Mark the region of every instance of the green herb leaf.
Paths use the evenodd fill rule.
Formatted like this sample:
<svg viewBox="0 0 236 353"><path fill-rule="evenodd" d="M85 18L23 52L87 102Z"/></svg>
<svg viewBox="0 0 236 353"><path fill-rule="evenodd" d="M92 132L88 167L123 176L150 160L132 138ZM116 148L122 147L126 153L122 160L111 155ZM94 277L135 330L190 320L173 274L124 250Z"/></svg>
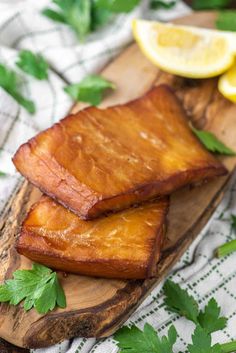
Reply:
<svg viewBox="0 0 236 353"><path fill-rule="evenodd" d="M231 0L193 0L193 1L192 5L193 9L197 10L212 9L221 9L227 7L230 3Z"/></svg>
<svg viewBox="0 0 236 353"><path fill-rule="evenodd" d="M5 174L4 172L0 171L0 177L2 177L6 176L6 172Z"/></svg>
<svg viewBox="0 0 236 353"><path fill-rule="evenodd" d="M66 299L64 291L62 287L59 282L57 275L55 274L54 282L55 290L57 295L56 296L56 302L57 306L62 307L60 308L65 308L66 306Z"/></svg>
<svg viewBox="0 0 236 353"><path fill-rule="evenodd" d="M0 285L0 302L6 302L10 300L11 299L11 295L10 292L6 286Z"/></svg>
<svg viewBox="0 0 236 353"><path fill-rule="evenodd" d="M194 298L188 294L188 292L180 287L179 285L175 283L170 280L167 280L163 288L164 289L164 293L166 297L165 299L165 303L170 310L179 314L183 316L197 324L198 322L198 318L199 312L198 305Z"/></svg>
<svg viewBox="0 0 236 353"><path fill-rule="evenodd" d="M199 313L198 306L194 298L189 295L186 290L181 289L180 286L169 280L164 284L164 290L166 297L166 303L170 309L191 320L197 325L192 336L192 343L188 345L188 353L228 353L236 351L236 341L222 344L218 344L212 345L211 338L211 333L223 329L226 325L226 319L220 316L220 309L215 299L211 299L206 306L204 310ZM177 333L175 327L171 326L166 337L159 338L152 326L145 324L143 332L133 324L131 327L123 327L115 333L114 338L118 343L118 347L120 348L120 353L173 353L173 345L175 344L177 337Z"/></svg>
<svg viewBox="0 0 236 353"><path fill-rule="evenodd" d="M111 11L104 8L98 6L97 3L100 1L98 0L94 0L92 3L91 23L91 30L94 31L100 27L104 25L110 21L112 17L113 13Z"/></svg>
<svg viewBox="0 0 236 353"><path fill-rule="evenodd" d="M222 11L220 12L216 21L216 27L221 30L230 31L236 31L236 10L229 10L227 11Z"/></svg>
<svg viewBox="0 0 236 353"><path fill-rule="evenodd" d="M62 13L55 11L49 8L47 8L42 11L42 13L43 15L56 22L65 23L63 24L67 23L65 18Z"/></svg>
<svg viewBox="0 0 236 353"><path fill-rule="evenodd" d="M18 90L19 83L19 79L14 71L1 64L0 65L0 86L8 93L21 105L31 114L35 113L35 106L33 101L27 99L21 95Z"/></svg>
<svg viewBox="0 0 236 353"><path fill-rule="evenodd" d="M220 313L220 308L214 298L212 298L208 303L203 311L200 312L198 318L199 323L204 330L208 333L211 333L225 328L227 323L227 319L224 317L219 317Z"/></svg>
<svg viewBox="0 0 236 353"><path fill-rule="evenodd" d="M79 1L75 1L69 12L67 14L67 21L70 26L74 29L78 36L80 40L84 40L85 36L90 32L91 28L91 2L87 0L81 0ZM64 1L66 0L61 0Z"/></svg>
<svg viewBox="0 0 236 353"><path fill-rule="evenodd" d="M40 80L43 80L48 78L48 65L44 58L39 54L35 54L28 50L21 50L19 54L19 58L16 64L19 68L28 74Z"/></svg>
<svg viewBox="0 0 236 353"><path fill-rule="evenodd" d="M65 92L67 92L74 100L78 101L87 102L91 104L92 105L97 105L102 101L102 97L105 90L109 89L115 89L115 85L111 82L98 75L90 75L83 79L80 83L76 84L72 84L64 88Z"/></svg>
<svg viewBox="0 0 236 353"><path fill-rule="evenodd" d="M43 313L48 313L46 312L51 311L55 308L57 301L57 295L55 283L55 278L57 277L56 273L53 273L51 278L44 286L42 292L41 292L39 297L35 300L35 307L38 312Z"/></svg>
<svg viewBox="0 0 236 353"><path fill-rule="evenodd" d="M58 6L58 9L49 8L45 8L42 12L43 15L54 21L66 24L72 28L80 40L84 40L85 36L96 29L105 24L111 19L113 13L129 12L135 8L141 0L71 0L53 0L54 5Z"/></svg>
<svg viewBox="0 0 236 353"><path fill-rule="evenodd" d="M34 306L39 313L44 314L58 306L64 308L66 307L66 300L64 292L58 281L57 274L50 269L40 264L33 264L33 268L30 270L18 270L13 273L13 279L7 280L4 284L0 285L0 302L8 302L12 305L17 305L24 299L24 308L27 312Z"/></svg>
<svg viewBox="0 0 236 353"><path fill-rule="evenodd" d="M235 152L224 144L219 140L217 139L215 135L210 132L206 131L198 130L192 126L191 125L192 130L202 143L208 150L212 152L221 154L226 155L232 156L236 155L236 152Z"/></svg>
<svg viewBox="0 0 236 353"><path fill-rule="evenodd" d="M220 313L220 308L217 303L213 298L209 301L204 310L199 312L198 305L194 298L188 294L188 292L180 287L179 285L169 280L167 280L164 286L164 292L166 296L165 302L170 310L176 312L181 315L192 321L197 325L200 325L208 334L225 328L227 321L227 319L223 317L219 317Z"/></svg>
<svg viewBox="0 0 236 353"><path fill-rule="evenodd" d="M197 326L192 337L192 344L189 344L188 347L189 353L222 353L221 345L217 344L213 346L211 344L211 336L203 329L199 326Z"/></svg>
<svg viewBox="0 0 236 353"><path fill-rule="evenodd" d="M152 0L150 4L150 8L153 9L157 10L158 9L165 9L167 10L172 8L177 4L177 0L166 2L167 1L157 0Z"/></svg>
<svg viewBox="0 0 236 353"><path fill-rule="evenodd" d="M118 343L118 347L121 349L121 353L173 353L173 345L175 344L177 337L177 333L175 327L171 326L168 332L168 337L164 336L160 339L152 326L146 323L143 331L134 325L130 327L124 327L119 330L115 333L114 338Z"/></svg>
<svg viewBox="0 0 236 353"><path fill-rule="evenodd" d="M91 0L54 0L55 5L59 7L59 11L56 11L50 8L47 8L42 11L42 14L54 21L63 23L69 25L74 31L80 40L84 40L85 36L91 31Z"/></svg>
<svg viewBox="0 0 236 353"><path fill-rule="evenodd" d="M108 10L112 12L118 13L122 13L124 12L126 13L131 11L139 4L140 0L98 0L97 2L97 6Z"/></svg>

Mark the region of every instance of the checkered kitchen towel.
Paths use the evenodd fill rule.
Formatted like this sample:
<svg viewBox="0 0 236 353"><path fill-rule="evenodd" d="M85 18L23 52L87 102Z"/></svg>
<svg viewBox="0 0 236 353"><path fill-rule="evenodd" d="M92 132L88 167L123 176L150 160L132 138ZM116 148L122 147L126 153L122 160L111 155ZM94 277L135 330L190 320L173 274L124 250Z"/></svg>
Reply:
<svg viewBox="0 0 236 353"><path fill-rule="evenodd" d="M36 102L37 110L35 115L31 116L23 109L6 93L0 87L0 170L8 174L0 179L0 212L2 213L8 199L17 187L21 178L12 165L11 158L18 146L41 130L46 128L66 114L72 103L68 97L63 91L63 87L69 82L79 82L86 74L98 71L121 51L132 39L130 22L133 17L142 17L167 20L186 14L189 10L183 3L179 2L174 9L167 11L148 11L147 1L143 1L132 13L117 16L113 23L102 29L89 37L85 44L81 45L70 30L66 27L52 22L40 15L40 9L47 5L48 0L37 1L33 0L17 1L0 0L0 61L13 67L18 50L24 48L41 52L50 62L51 69L48 82L40 82L23 74L24 83L24 94ZM213 250L222 243L235 237L230 226L229 218L231 213L236 213L236 189L233 183L220 207L206 227L172 272L172 279L187 288L199 301L203 306L213 294L223 309L223 314L229 318L228 327L222 332L217 334L217 340L224 342L236 338L236 296L235 292L236 276L236 253L217 261L212 257ZM159 285L132 316L129 320L142 327L145 322L149 322L159 331L161 335L165 334L171 323L175 324L180 336L178 340L177 351L185 351L193 329L192 324L174 314L167 313L163 305L163 293ZM37 350L33 353L114 353L118 350L111 338L101 340L77 338L49 348ZM223 220L219 220L219 214L224 211Z"/></svg>

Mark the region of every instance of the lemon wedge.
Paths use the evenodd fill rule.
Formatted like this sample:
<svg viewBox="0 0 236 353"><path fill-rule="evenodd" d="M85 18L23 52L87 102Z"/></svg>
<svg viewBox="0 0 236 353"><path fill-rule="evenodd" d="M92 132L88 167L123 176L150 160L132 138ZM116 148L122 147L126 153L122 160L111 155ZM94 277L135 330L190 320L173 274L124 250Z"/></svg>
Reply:
<svg viewBox="0 0 236 353"><path fill-rule="evenodd" d="M169 23L167 24L142 20L133 20L133 34L142 51L152 62L165 71L185 77L196 78L206 78L216 76L226 71L233 64L236 53L236 34L232 32L227 32L215 30L204 29L195 27L174 25Z"/></svg>
<svg viewBox="0 0 236 353"><path fill-rule="evenodd" d="M218 87L219 91L228 99L235 103L236 103L236 60L234 64L224 75L221 76L219 80Z"/></svg>

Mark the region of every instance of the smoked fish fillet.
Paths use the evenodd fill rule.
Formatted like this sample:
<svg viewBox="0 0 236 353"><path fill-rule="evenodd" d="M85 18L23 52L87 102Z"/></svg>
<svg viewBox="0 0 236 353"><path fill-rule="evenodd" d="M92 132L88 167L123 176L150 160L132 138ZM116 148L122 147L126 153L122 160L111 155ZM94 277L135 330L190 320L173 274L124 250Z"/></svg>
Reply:
<svg viewBox="0 0 236 353"><path fill-rule="evenodd" d="M91 219L109 211L115 211L127 208L131 205L162 195L169 194L180 187L227 173L225 167L201 145L189 127L186 115L180 103L172 91L165 84L154 88L142 97L126 104L103 109L90 107L67 117L22 145L15 154L13 161L19 172L46 194L62 204L84 219Z"/></svg>
<svg viewBox="0 0 236 353"><path fill-rule="evenodd" d="M151 277L155 274L156 266L159 259L165 232L165 220L168 209L169 201L167 197L154 201L148 202L138 207L134 207L105 217L87 221L82 220L76 215L47 196L43 196L33 207L28 214L23 224L17 244L17 251L32 260L56 269L85 275L109 278L139 279Z"/></svg>

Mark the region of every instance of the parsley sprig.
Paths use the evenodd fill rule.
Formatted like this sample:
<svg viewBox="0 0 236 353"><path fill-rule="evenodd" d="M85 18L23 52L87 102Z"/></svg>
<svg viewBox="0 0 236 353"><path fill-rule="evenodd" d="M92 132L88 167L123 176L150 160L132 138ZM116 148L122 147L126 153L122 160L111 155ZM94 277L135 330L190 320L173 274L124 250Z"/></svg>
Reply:
<svg viewBox="0 0 236 353"><path fill-rule="evenodd" d="M66 300L64 292L58 280L57 274L50 269L40 264L33 264L32 270L18 270L13 273L13 279L6 280L4 284L0 285L0 302L8 302L12 305L17 305L24 299L24 309L27 311L34 307L40 314L44 314L52 310L57 306L64 308L66 307Z"/></svg>
<svg viewBox="0 0 236 353"><path fill-rule="evenodd" d="M95 3L94 3L89 0L66 0L68 1L60 0L53 0L52 2L55 6L55 10L52 8L45 8L42 12L43 15L54 21L62 23L70 27L75 33L80 40L83 41L87 34L92 31L92 18L96 21L96 17L94 14L96 7ZM93 26L97 28L97 24ZM99 19L101 17L101 13L100 15Z"/></svg>
<svg viewBox="0 0 236 353"><path fill-rule="evenodd" d="M105 24L111 19L112 15L116 13L127 12L131 11L141 0L75 0L52 0L52 4L54 5L54 8L45 8L42 12L43 15L54 21L62 23L68 25L76 34L79 39L83 41L87 35L95 30L99 27Z"/></svg>
<svg viewBox="0 0 236 353"><path fill-rule="evenodd" d="M169 280L164 284L165 304L167 305L168 309L181 315L194 322L196 326L192 336L192 342L188 346L188 353L228 353L236 351L236 342L231 342L223 344L212 344L211 333L224 329L228 320L220 315L220 308L214 298L210 299L210 300L202 311L199 310L198 304L194 298L177 284ZM174 345L177 339L177 331L173 325L169 327L168 335L160 338L152 326L146 323L143 331L138 328L134 325L130 327L124 327L115 333L114 338L117 343L121 353L174 353Z"/></svg>
<svg viewBox="0 0 236 353"><path fill-rule="evenodd" d="M210 299L203 311L200 311L196 300L177 284L169 280L167 280L164 286L165 300L165 304L167 305L168 309L179 314L180 315L185 317L189 320L193 321L196 325L200 326L207 334L215 332L222 329L226 327L227 319L224 317L220 317L220 308L214 298Z"/></svg>
<svg viewBox="0 0 236 353"><path fill-rule="evenodd" d="M30 75L40 80L43 80L48 78L48 65L46 61L40 54L36 54L28 50L21 50L19 54L18 60L16 64L21 70Z"/></svg>
<svg viewBox="0 0 236 353"><path fill-rule="evenodd" d="M20 79L17 75L16 72L10 69L4 65L0 63L0 86L9 94L21 105L30 113L33 114L35 111L35 107L34 102L25 98L20 92Z"/></svg>
<svg viewBox="0 0 236 353"><path fill-rule="evenodd" d="M104 92L109 89L115 89L115 84L99 75L90 75L86 77L78 84L73 84L69 85L64 88L65 92L69 94L75 101L80 101L89 103L92 105L98 105L101 101L103 97Z"/></svg>
<svg viewBox="0 0 236 353"><path fill-rule="evenodd" d="M220 344L218 344L212 345L212 340L210 335L208 335L206 331L199 326L197 326L192 336L192 343L188 345L188 347L189 353L221 353L223 352Z"/></svg>
<svg viewBox="0 0 236 353"><path fill-rule="evenodd" d="M234 156L236 155L236 152L232 150L232 149L228 147L223 143L212 133L207 131L199 130L195 128L191 125L191 128L194 133L205 147L211 152L225 155Z"/></svg>
<svg viewBox="0 0 236 353"><path fill-rule="evenodd" d="M177 337L177 331L173 325L169 328L168 335L160 338L152 326L146 323L143 331L134 325L130 327L122 327L119 331L115 333L114 338L118 343L118 347L121 349L120 353L173 353L173 345L175 344Z"/></svg>

